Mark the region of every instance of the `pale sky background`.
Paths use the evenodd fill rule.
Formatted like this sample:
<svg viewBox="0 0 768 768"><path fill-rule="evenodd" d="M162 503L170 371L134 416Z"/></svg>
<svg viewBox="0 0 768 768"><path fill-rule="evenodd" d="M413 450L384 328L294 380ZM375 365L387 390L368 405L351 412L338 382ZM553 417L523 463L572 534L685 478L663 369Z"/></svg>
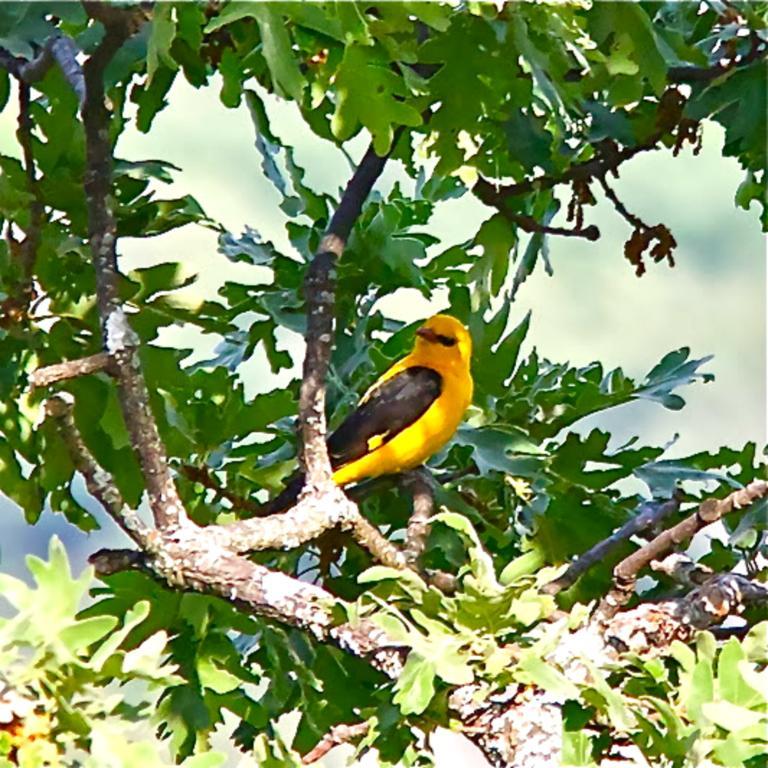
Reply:
<svg viewBox="0 0 768 768"><path fill-rule="evenodd" d="M715 354L706 369L716 375L715 382L681 390L688 406L676 413L646 402L625 406L588 422L610 428L619 442L639 433L642 443L660 444L680 435L669 456L727 445L738 447L748 440L766 444L766 411L765 252L756 209L746 212L734 207L733 196L743 175L736 161L719 157L724 135L717 125L707 125L702 153L695 158L688 149L676 159L666 150L643 154L624 165L614 187L629 209L651 224L664 221L678 240L675 269L652 264L640 280L623 257L623 243L630 233L628 226L605 200L586 212L587 222L599 225L603 237L595 243L569 238L549 238L553 278L539 268L518 292L512 322L534 310L527 343L553 361L585 364L599 359L607 369L620 366L632 376L642 376L668 351L689 345L695 357ZM254 147L254 130L246 108L228 110L219 103L217 85L198 92L179 78L171 93L169 107L159 114L149 136L129 129L119 143L118 156L133 160L159 158L181 167L174 185L161 189L165 197L193 193L209 215L238 235L247 224L280 247L289 248L277 193L261 171L261 158ZM216 235L200 227L190 226L156 238L120 241L121 267L125 270L165 261L179 261L201 277L191 296L212 295L225 279L253 280L259 268L230 264L216 252ZM38 527L28 527L16 505L0 498L0 569L21 575L26 553L45 554L50 534L57 533L64 541L78 570L90 553L102 546L126 544L106 520L105 529L88 537L69 526L60 516L45 512ZM294 106L268 99L273 131L296 148L295 159L306 168L306 182L320 191L337 192L349 177L349 166L339 150L308 132ZM426 230L443 239L442 247L469 239L492 212L467 195L462 199L440 204ZM408 321L446 307L443 302L427 303L415 290L384 303L391 316ZM259 354L243 369L250 393L273 387L273 379ZM0 117L0 151L16 155L14 98ZM414 187L395 162L390 164L378 186L384 190L400 179L406 192ZM359 160L367 142L360 136L348 146L353 157ZM445 759L456 756L456 744L439 742ZM300 339L285 339L295 357L301 353Z"/></svg>

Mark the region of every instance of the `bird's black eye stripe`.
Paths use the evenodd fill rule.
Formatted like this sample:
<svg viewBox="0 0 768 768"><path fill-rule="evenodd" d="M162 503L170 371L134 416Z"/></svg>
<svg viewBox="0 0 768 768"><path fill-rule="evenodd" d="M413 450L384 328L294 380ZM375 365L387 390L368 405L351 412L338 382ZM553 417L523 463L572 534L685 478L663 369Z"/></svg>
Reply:
<svg viewBox="0 0 768 768"><path fill-rule="evenodd" d="M457 343L457 339L447 336L441 334L437 334L437 339L439 343L445 346L449 347L453 346Z"/></svg>

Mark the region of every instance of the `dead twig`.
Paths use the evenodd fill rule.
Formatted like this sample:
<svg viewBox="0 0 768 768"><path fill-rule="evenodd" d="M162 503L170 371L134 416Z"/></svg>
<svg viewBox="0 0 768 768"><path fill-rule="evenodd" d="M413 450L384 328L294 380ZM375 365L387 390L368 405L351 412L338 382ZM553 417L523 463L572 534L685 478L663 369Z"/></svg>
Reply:
<svg viewBox="0 0 768 768"><path fill-rule="evenodd" d="M679 510L682 494L678 492L669 500L663 502L653 501L642 504L637 513L633 517L610 536L597 544L574 560L564 574L545 585L541 590L547 594L554 595L573 586L580 577L584 573L597 563L603 562L610 553L633 536L645 530L651 529L672 514Z"/></svg>
<svg viewBox="0 0 768 768"><path fill-rule="evenodd" d="M611 616L628 601L633 593L638 574L655 560L659 560L665 555L690 539L695 533L717 521L724 515L747 506L768 495L768 481L755 480L742 489L734 492L722 499L709 499L701 503L691 515L681 522L663 532L623 560L614 569L614 586L598 606L598 613L604 616Z"/></svg>

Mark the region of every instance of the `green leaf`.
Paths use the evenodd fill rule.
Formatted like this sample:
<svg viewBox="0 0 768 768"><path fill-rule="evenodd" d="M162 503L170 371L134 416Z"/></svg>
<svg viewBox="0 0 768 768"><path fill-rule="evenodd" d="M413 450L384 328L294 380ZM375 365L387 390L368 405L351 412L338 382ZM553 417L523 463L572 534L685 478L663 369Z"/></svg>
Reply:
<svg viewBox="0 0 768 768"><path fill-rule="evenodd" d="M737 705L727 701L712 701L702 704L702 713L710 721L727 731L739 731L768 721L768 716L763 712L757 712L746 707Z"/></svg>
<svg viewBox="0 0 768 768"><path fill-rule="evenodd" d="M160 65L164 65L171 69L176 69L178 64L171 54L170 49L176 33L176 23L173 16L174 12L174 5L168 2L158 4L153 13L147 51L147 70L148 80L151 82Z"/></svg>
<svg viewBox="0 0 768 768"><path fill-rule="evenodd" d="M410 651L403 669L394 687L395 693L393 700L403 715L420 714L426 709L435 693L434 679L436 672L434 663L430 660L424 658L414 651Z"/></svg>
<svg viewBox="0 0 768 768"><path fill-rule="evenodd" d="M73 655L78 655L85 651L89 646L105 637L117 625L117 618L106 616L101 617L93 617L79 621L59 631L59 639L69 650Z"/></svg>
<svg viewBox="0 0 768 768"><path fill-rule="evenodd" d="M253 3L251 7L251 14L257 21L261 34L264 55L278 94L290 97L296 101L301 103L305 82L291 48L291 40L287 32L284 18L273 5Z"/></svg>
<svg viewBox="0 0 768 768"><path fill-rule="evenodd" d="M194 755L188 758L181 763L181 768L221 768L227 764L230 758L225 753L209 751L201 754Z"/></svg>
<svg viewBox="0 0 768 768"><path fill-rule="evenodd" d="M536 550L531 550L508 563L500 573L499 580L502 585L507 586L514 583L523 576L527 576L532 574L539 570L544 564L545 560L543 552Z"/></svg>
<svg viewBox="0 0 768 768"><path fill-rule="evenodd" d="M405 95L405 87L401 79L388 68L387 61L377 49L352 44L347 46L335 80L337 103L331 122L331 130L337 139L344 141L355 135L361 126L366 127L372 135L375 152L383 157L389 150L393 139L395 125L414 126L422 124L421 116L417 110L399 98Z"/></svg>
<svg viewBox="0 0 768 768"><path fill-rule="evenodd" d="M748 681L744 679L741 672L742 668L750 669L750 665L746 658L746 654L740 642L735 638L730 638L720 651L717 663L717 689L719 697L738 705L747 707L751 707L763 699L757 689L751 687Z"/></svg>
<svg viewBox="0 0 768 768"><path fill-rule="evenodd" d="M579 696L579 688L567 678L564 674L541 658L536 653L528 652L522 655L516 667L516 674L522 671L524 679L551 693L555 694L560 700L569 699L577 700Z"/></svg>

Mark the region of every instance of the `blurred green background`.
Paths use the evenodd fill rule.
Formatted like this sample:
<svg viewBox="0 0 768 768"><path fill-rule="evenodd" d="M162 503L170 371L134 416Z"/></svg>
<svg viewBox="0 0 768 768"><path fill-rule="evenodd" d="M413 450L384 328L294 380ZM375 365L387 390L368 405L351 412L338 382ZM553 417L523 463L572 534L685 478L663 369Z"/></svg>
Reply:
<svg viewBox="0 0 768 768"><path fill-rule="evenodd" d="M676 268L652 264L641 279L622 257L628 226L604 199L587 212L587 222L598 224L603 236L596 243L570 238L550 238L551 278L539 267L517 294L513 321L534 310L527 343L552 360L584 364L599 359L607 369L620 366L633 376L643 376L667 351L689 345L695 357L715 355L705 369L717 375L714 382L682 391L688 406L676 413L642 400L579 424L609 428L619 443L637 434L643 442L664 443L680 436L670 448L669 457L754 440L761 447L766 443L766 342L765 319L766 269L764 246L756 209L748 212L734 208L733 195L743 175L736 162L719 156L724 138L719 126L707 125L701 155L694 157L688 149L675 159L667 150L642 154L625 165L614 187L628 208L650 224L666 222L677 239ZM164 193L192 193L211 217L238 234L248 224L285 251L290 250L275 190L262 174L251 121L245 106L229 111L219 103L217 82L201 92L178 80L169 97L170 105L158 117L149 136L126 130L116 153L125 159L163 159L180 167L174 185ZM216 233L192 225L153 239L120 241L122 270L173 260L200 278L186 293L190 303L213 295L225 279L255 280L264 275L259 267L231 264L216 252ZM53 532L64 540L76 569L98 547L127 543L96 510L104 529L87 537L47 511L37 526L28 526L16 505L0 497L0 569L24 576L24 555L44 553ZM296 160L307 169L306 182L320 190L336 193L351 173L344 153L308 132L295 107L266 96L274 132L296 147ZM441 248L470 238L490 211L469 196L440 204L428 229L442 239ZM385 300L381 306L392 317L408 321L447 307L443 296L430 303L410 289ZM13 95L0 119L0 152L18 156ZM245 367L244 376L252 393L272 386L274 380L259 352ZM164 343L192 344L203 354L216 342L194 332L178 329L161 338ZM385 193L398 180L407 191L413 185L392 162L376 188ZM352 157L359 160L367 144L360 135L347 146ZM302 348L301 339L284 337L283 344L298 361ZM291 377L284 371L278 381Z"/></svg>

